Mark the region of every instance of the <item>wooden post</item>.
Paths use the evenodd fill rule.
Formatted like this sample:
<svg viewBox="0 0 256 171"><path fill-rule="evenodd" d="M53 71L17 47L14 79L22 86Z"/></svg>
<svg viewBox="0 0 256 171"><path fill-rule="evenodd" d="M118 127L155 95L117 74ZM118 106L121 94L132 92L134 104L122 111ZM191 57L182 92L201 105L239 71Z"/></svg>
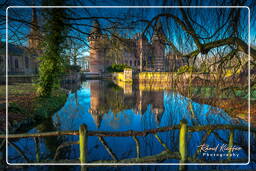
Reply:
<svg viewBox="0 0 256 171"><path fill-rule="evenodd" d="M187 128L187 121L184 119L182 119L180 123L180 127L179 142L179 148L180 156L181 158L180 163L185 163L187 160L187 144L186 140ZM185 165L180 165L179 170L185 170Z"/></svg>
<svg viewBox="0 0 256 171"><path fill-rule="evenodd" d="M36 137L34 138L35 144L36 157L36 161L39 162L40 162L40 145L39 138Z"/></svg>
<svg viewBox="0 0 256 171"><path fill-rule="evenodd" d="M229 146L228 157L229 161L231 158L231 156L230 156L232 153L232 148L234 144L233 142L234 140L234 130L230 130L229 143L228 148Z"/></svg>
<svg viewBox="0 0 256 171"><path fill-rule="evenodd" d="M139 141L136 136L133 136L133 140L135 141L136 145L136 155L137 153L136 157L139 158L140 158L140 146Z"/></svg>
<svg viewBox="0 0 256 171"><path fill-rule="evenodd" d="M86 157L87 153L87 126L85 124L81 124L83 125L80 125L79 133L79 137L80 151L80 162L81 164L86 163L87 159ZM82 165L81 168L83 167Z"/></svg>

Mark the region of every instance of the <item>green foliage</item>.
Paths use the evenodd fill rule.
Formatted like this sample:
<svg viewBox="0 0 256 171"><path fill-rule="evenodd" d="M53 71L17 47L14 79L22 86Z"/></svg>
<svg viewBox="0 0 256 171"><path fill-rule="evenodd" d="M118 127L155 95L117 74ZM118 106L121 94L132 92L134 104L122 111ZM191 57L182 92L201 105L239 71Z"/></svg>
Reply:
<svg viewBox="0 0 256 171"><path fill-rule="evenodd" d="M178 69L177 74L182 74L186 72L195 72L196 71L195 67L186 65L182 66Z"/></svg>
<svg viewBox="0 0 256 171"><path fill-rule="evenodd" d="M49 117L49 114L52 114L60 109L60 107L64 105L66 101L67 96L64 92L59 90L55 90L51 97L39 97L34 101L33 102L33 114L40 118L45 118Z"/></svg>
<svg viewBox="0 0 256 171"><path fill-rule="evenodd" d="M63 43L66 38L66 33L67 29L64 23L64 17L66 17L66 9L60 8L52 8L48 9L45 9L45 15L44 17L46 21L44 28L47 31L43 39L42 46L43 54L40 59L39 74L39 80L37 92L39 96L47 96L51 95L52 88L59 87L60 80L60 76L61 76L64 70L64 60L62 56L64 52ZM52 2L54 5L55 3L59 5L60 1L54 0ZM61 4L64 5L64 3Z"/></svg>
<svg viewBox="0 0 256 171"><path fill-rule="evenodd" d="M107 71L110 72L123 72L125 68L131 68L131 67L125 64L113 64L107 68Z"/></svg>
<svg viewBox="0 0 256 171"><path fill-rule="evenodd" d="M14 102L10 103L9 103L8 107L8 111L11 112L16 113L20 113L25 114L26 112L26 110L24 109L18 104Z"/></svg>

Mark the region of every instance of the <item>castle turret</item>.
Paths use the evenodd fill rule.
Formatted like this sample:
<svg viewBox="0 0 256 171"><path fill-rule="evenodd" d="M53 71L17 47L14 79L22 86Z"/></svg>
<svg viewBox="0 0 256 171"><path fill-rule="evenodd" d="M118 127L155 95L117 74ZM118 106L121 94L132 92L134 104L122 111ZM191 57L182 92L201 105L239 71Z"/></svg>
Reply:
<svg viewBox="0 0 256 171"><path fill-rule="evenodd" d="M37 49L39 48L40 40L40 33L39 29L37 16L36 13L36 9L34 8L32 8L32 14L31 29L29 34L28 35L28 45L30 49Z"/></svg>
<svg viewBox="0 0 256 171"><path fill-rule="evenodd" d="M153 52L153 67L155 71L164 71L165 69L165 64L164 66L165 60L165 41L165 35L163 31L162 26L160 22L158 22L154 31L154 34L152 38Z"/></svg>
<svg viewBox="0 0 256 171"><path fill-rule="evenodd" d="M90 107L89 112L94 120L96 127L99 128L102 120L103 114L104 116L105 111L101 110L101 106L103 105L102 99L103 99L104 92L103 94L104 87L99 80L95 80L91 82L90 83L90 88L91 92L90 99Z"/></svg>
<svg viewBox="0 0 256 171"><path fill-rule="evenodd" d="M138 52L137 56L139 57L139 69L141 73L143 71L144 63L143 61L146 61L146 59L149 54L149 44L147 39L144 35L140 35L138 36L137 45L137 54Z"/></svg>
<svg viewBox="0 0 256 171"><path fill-rule="evenodd" d="M99 73L104 72L105 68L104 63L104 59L105 57L103 43L104 36L102 35L99 22L95 20L93 26L93 28L89 37L88 38L88 39L90 43L90 51L89 64L89 68L90 72L95 72Z"/></svg>

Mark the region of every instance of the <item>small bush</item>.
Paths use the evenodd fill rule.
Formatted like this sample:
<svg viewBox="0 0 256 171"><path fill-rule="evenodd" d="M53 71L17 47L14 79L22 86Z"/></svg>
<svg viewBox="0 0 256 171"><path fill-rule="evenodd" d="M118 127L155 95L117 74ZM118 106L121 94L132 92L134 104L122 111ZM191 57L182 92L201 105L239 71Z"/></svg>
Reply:
<svg viewBox="0 0 256 171"><path fill-rule="evenodd" d="M123 72L125 68L132 68L125 64L112 64L111 66L107 67L107 71L110 72Z"/></svg>

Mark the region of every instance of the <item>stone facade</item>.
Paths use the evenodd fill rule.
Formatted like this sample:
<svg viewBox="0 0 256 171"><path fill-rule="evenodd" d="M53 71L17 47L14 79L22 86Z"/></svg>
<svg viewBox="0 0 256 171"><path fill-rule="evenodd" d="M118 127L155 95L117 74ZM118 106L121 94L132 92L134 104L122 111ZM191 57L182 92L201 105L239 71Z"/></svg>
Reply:
<svg viewBox="0 0 256 171"><path fill-rule="evenodd" d="M37 55L25 47L19 46L9 43L8 46L8 73L11 74L21 74L32 75L37 73L38 72ZM0 73L4 75L6 71L6 60L5 49L6 49L5 45L4 45L0 47ZM3 41L2 44L5 44Z"/></svg>
<svg viewBox="0 0 256 171"><path fill-rule="evenodd" d="M178 70L181 66L188 65L189 61L190 60L186 57L181 57L178 55L174 53L169 53L167 56L167 70L173 72Z"/></svg>
<svg viewBox="0 0 256 171"><path fill-rule="evenodd" d="M96 73L106 72L106 68L111 65L115 63L120 64L125 64L132 67L136 72L136 70L141 71L166 71L166 67L165 44L164 46L165 37L164 33L160 24L158 24L155 30L151 42L145 36L141 36L141 34L136 34L133 38L129 39L122 38L122 41L125 43L129 50L123 51L119 58L119 60L117 61L112 60L107 57L107 53L111 44L109 41L109 36L102 34L99 23L95 20L94 26L88 39L90 43L90 47L89 68L90 72L98 72Z"/></svg>

